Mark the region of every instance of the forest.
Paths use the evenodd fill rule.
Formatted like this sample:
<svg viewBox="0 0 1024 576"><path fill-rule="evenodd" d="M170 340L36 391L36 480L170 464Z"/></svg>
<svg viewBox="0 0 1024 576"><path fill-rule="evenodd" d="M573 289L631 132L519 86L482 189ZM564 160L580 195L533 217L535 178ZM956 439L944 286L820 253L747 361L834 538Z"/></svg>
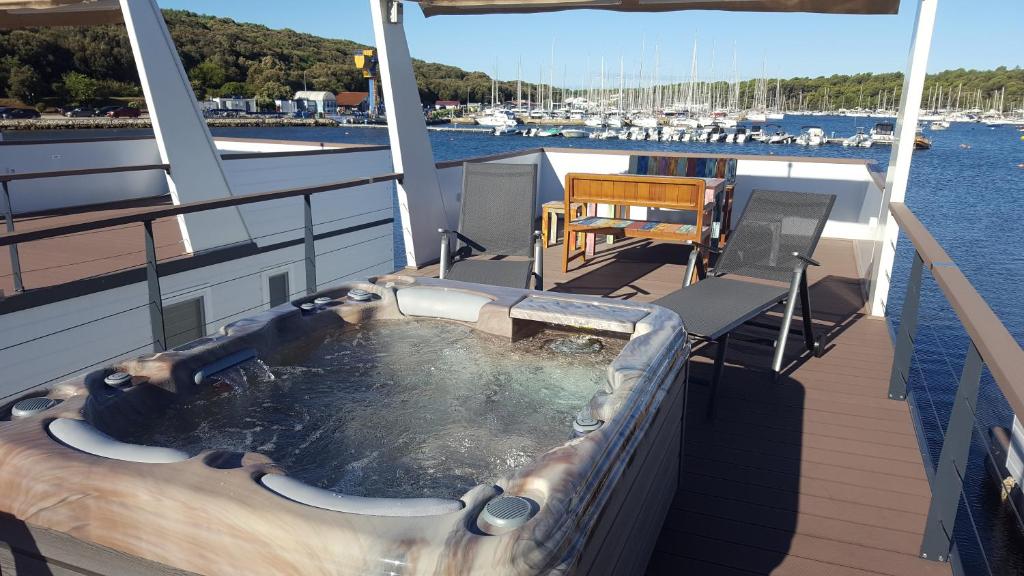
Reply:
<svg viewBox="0 0 1024 576"><path fill-rule="evenodd" d="M348 40L322 38L313 35L177 10L164 10L165 18L198 99L222 95L244 95L265 101L290 97L305 85L310 89L336 92L366 90L366 81L354 65L353 54L366 47ZM129 42L123 26L101 26L85 28L55 28L0 32L0 96L27 104L62 105L97 102L112 97L139 97L141 92ZM805 108L875 106L880 93L890 100L903 83L901 73L863 74L809 78L791 78L780 81L780 93L789 110L802 102ZM951 70L929 76L925 91L926 106L930 92L941 86L944 94L959 90L964 108L979 90L986 101L1004 87L1007 108L1019 107L1024 97L1024 69L1000 67L994 70ZM441 64L414 60L414 68L422 101L427 105L439 99L490 102L492 86L490 75ZM515 98L516 82L498 82L501 101ZM753 93L754 80L742 82L741 101L749 101ZM533 84L523 82L523 91L536 91ZM775 79L768 80L773 98ZM556 100L562 91L556 87Z"/></svg>

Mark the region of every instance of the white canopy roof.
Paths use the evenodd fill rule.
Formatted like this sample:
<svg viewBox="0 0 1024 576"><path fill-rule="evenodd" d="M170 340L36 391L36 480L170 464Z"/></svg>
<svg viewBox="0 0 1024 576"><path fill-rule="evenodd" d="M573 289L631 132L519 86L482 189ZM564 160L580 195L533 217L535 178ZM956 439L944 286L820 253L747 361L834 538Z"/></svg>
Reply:
<svg viewBox="0 0 1024 576"><path fill-rule="evenodd" d="M802 12L848 14L896 14L899 7L899 0L419 0L424 15L461 14L522 13L580 9L600 9L630 12L650 12L700 9L707 10L774 12Z"/></svg>
<svg viewBox="0 0 1024 576"><path fill-rule="evenodd" d="M83 26L116 23L123 21L118 0L0 0L0 29L59 26Z"/></svg>

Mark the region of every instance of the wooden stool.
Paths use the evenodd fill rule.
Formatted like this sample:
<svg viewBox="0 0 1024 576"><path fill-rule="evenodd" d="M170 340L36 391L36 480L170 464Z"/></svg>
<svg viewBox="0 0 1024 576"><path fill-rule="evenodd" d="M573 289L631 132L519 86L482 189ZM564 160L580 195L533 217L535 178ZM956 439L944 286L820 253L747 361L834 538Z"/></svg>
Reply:
<svg viewBox="0 0 1024 576"><path fill-rule="evenodd" d="M542 206L542 243L546 247L557 241L558 217L559 213L564 216L564 201L556 201L545 202ZM570 206L573 213L573 218L579 218L583 217L584 205L575 203Z"/></svg>

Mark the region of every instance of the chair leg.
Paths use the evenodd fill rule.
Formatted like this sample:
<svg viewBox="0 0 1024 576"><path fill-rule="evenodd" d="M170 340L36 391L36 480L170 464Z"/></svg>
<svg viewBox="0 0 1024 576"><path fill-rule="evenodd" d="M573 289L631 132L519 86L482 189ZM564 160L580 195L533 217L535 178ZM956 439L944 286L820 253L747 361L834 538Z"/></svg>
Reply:
<svg viewBox="0 0 1024 576"><path fill-rule="evenodd" d="M693 281L693 277L698 257L698 246L691 244L691 250L688 257L686 271L685 273L683 286L687 287L691 285Z"/></svg>
<svg viewBox="0 0 1024 576"><path fill-rule="evenodd" d="M792 279L780 330L776 342L773 359L771 367L773 374L773 379L777 380L780 373L787 340L802 276L804 271L801 267L797 267L794 271L794 275Z"/></svg>
<svg viewBox="0 0 1024 576"><path fill-rule="evenodd" d="M535 230L534 237L534 263L533 267L534 285L534 290L543 291L543 264L544 244L541 232Z"/></svg>
<svg viewBox="0 0 1024 576"><path fill-rule="evenodd" d="M716 353L711 384L710 395L707 411L707 417L710 419L715 417L715 411L717 392L718 387L724 372L724 366L730 335L727 333L719 338L716 342Z"/></svg>
<svg viewBox="0 0 1024 576"><path fill-rule="evenodd" d="M815 336L813 331L813 327L809 291L807 283L806 274L801 275L800 289L801 311L803 322L803 334L807 350L811 352L815 352Z"/></svg>
<svg viewBox="0 0 1024 576"><path fill-rule="evenodd" d="M565 238L563 245L562 272L567 273L570 252L575 250L576 242L576 235L571 233L568 224L565 228Z"/></svg>

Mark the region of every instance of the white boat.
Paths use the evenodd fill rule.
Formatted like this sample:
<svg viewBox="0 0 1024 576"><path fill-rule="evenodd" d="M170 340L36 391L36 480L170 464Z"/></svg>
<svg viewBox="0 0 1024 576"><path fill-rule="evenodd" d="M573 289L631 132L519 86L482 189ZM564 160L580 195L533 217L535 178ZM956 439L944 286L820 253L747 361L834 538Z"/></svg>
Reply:
<svg viewBox="0 0 1024 576"><path fill-rule="evenodd" d="M728 143L736 143L741 144L746 142L748 135L747 128L742 126L737 126L730 131L728 134L725 141Z"/></svg>
<svg viewBox="0 0 1024 576"><path fill-rule="evenodd" d="M787 133L780 125L768 125L770 126L774 126L774 131L769 135L765 141L769 144L787 144L792 143L795 138L792 134Z"/></svg>
<svg viewBox="0 0 1024 576"><path fill-rule="evenodd" d="M890 122L879 122L872 128L869 134L873 143L878 144L892 144L894 140L895 125Z"/></svg>
<svg viewBox="0 0 1024 576"><path fill-rule="evenodd" d="M635 127L646 128L654 128L658 126L658 120L652 116L648 116L644 115L635 117L630 120L631 125Z"/></svg>
<svg viewBox="0 0 1024 576"><path fill-rule="evenodd" d="M827 144L829 140L824 131L821 127L813 126L807 126L795 140L796 144L804 146L817 146Z"/></svg>
<svg viewBox="0 0 1024 576"><path fill-rule="evenodd" d="M588 131L581 129L569 128L561 130L561 136L568 138L584 138L588 137Z"/></svg>
<svg viewBox="0 0 1024 576"><path fill-rule="evenodd" d="M504 110L494 110L489 114L480 116L475 119L478 125L489 127L512 127L517 126L518 122L510 111Z"/></svg>
<svg viewBox="0 0 1024 576"><path fill-rule="evenodd" d="M762 123L767 122L768 118L767 114L763 112L747 112L746 120L752 122L757 122Z"/></svg>
<svg viewBox="0 0 1024 576"><path fill-rule="evenodd" d="M769 112L766 116L768 120L780 120L784 119L785 115L783 112Z"/></svg>
<svg viewBox="0 0 1024 576"><path fill-rule="evenodd" d="M596 128L600 128L606 126L606 121L602 116L598 115L592 115L584 120L584 125L589 127Z"/></svg>
<svg viewBox="0 0 1024 576"><path fill-rule="evenodd" d="M937 120L932 122L929 126L930 130L935 131L939 131L948 129L951 125L949 121L943 120Z"/></svg>
<svg viewBox="0 0 1024 576"><path fill-rule="evenodd" d="M843 140L843 147L857 147L870 148L874 142L871 137L871 136L864 132L864 128L858 128L857 133Z"/></svg>
<svg viewBox="0 0 1024 576"><path fill-rule="evenodd" d="M608 127L613 128L623 128L623 122L621 117L616 115L617 116L611 116L607 117L605 121Z"/></svg>
<svg viewBox="0 0 1024 576"><path fill-rule="evenodd" d="M676 116L669 121L669 125L674 127L693 128L700 126L700 122L696 119L690 118L688 117Z"/></svg>

